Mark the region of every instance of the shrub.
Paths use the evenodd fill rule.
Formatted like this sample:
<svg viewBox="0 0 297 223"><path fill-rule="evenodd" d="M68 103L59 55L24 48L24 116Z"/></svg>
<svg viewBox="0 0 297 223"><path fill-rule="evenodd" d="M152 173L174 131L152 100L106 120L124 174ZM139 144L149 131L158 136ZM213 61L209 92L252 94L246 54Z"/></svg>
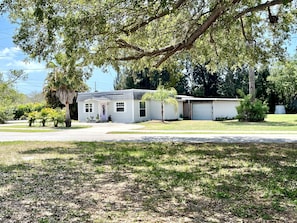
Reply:
<svg viewBox="0 0 297 223"><path fill-rule="evenodd" d="M14 110L14 119L17 120L26 118L26 115L30 113L30 112L37 111L39 112L40 111L44 108L45 108L45 104L43 103L27 103L29 104L24 104L17 106Z"/></svg>
<svg viewBox="0 0 297 223"><path fill-rule="evenodd" d="M289 113L296 114L297 112L297 99L293 99L286 107L286 111Z"/></svg>
<svg viewBox="0 0 297 223"><path fill-rule="evenodd" d="M0 107L0 124L4 124L7 120L11 120L13 117L13 109L9 107Z"/></svg>
<svg viewBox="0 0 297 223"><path fill-rule="evenodd" d="M7 119L5 113L5 111L1 109L0 110L0 124L4 124Z"/></svg>
<svg viewBox="0 0 297 223"><path fill-rule="evenodd" d="M257 122L264 121L264 120L267 115L268 109L269 109L267 105L265 103L263 104L260 100L256 99L253 101L250 99L252 98L251 95L245 95L243 99L240 103L240 105L236 107L238 113L237 118L240 121Z"/></svg>
<svg viewBox="0 0 297 223"><path fill-rule="evenodd" d="M236 117L231 117L225 116L227 117L216 117L215 121L221 121L234 120L235 118Z"/></svg>

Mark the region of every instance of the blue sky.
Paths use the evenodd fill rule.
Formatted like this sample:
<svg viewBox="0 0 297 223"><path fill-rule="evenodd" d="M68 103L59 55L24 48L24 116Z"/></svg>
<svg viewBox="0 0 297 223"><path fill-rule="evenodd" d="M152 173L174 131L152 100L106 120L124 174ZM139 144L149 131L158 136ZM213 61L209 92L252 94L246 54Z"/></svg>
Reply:
<svg viewBox="0 0 297 223"><path fill-rule="evenodd" d="M28 77L25 81L19 81L16 85L16 89L20 92L25 94L29 94L33 92L41 92L43 87L46 76L48 71L45 67L45 63L39 63L35 61L31 61L30 63L23 62L26 56L18 47L13 44L12 37L14 33L16 27L10 23L8 18L4 16L0 16L0 72L4 74L10 70L14 69L19 70L23 70L27 73ZM96 90L101 91L109 91L113 89L114 80L116 76L116 72L110 68L106 73L99 69L95 69L92 76L87 83L89 86L91 91L95 91L95 84L96 86Z"/></svg>
<svg viewBox="0 0 297 223"><path fill-rule="evenodd" d="M5 73L12 69L23 70L28 74L28 78L24 81L19 81L16 85L17 90L25 94L29 94L33 92L41 92L43 87L44 81L48 71L45 67L45 63L39 63L35 61L31 61L30 63L23 62L26 56L18 47L13 44L12 39L13 34L15 30L15 26L11 24L6 16L0 16L0 72ZM104 72L99 69L95 69L92 77L88 80L87 84L89 85L91 91L94 91L96 85L96 90L101 91L108 91L113 90L113 86L116 75L115 71L110 68L108 72ZM297 40L297 35L294 35L291 42L287 46L289 55L293 55L296 54Z"/></svg>

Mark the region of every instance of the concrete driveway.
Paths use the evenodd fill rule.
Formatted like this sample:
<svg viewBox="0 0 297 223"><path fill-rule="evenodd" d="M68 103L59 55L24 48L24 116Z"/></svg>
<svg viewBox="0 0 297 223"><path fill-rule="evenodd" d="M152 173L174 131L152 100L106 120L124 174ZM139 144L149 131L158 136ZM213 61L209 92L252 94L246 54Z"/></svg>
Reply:
<svg viewBox="0 0 297 223"><path fill-rule="evenodd" d="M297 134L276 133L252 134L210 134L148 134L144 131L143 134L133 134L133 130L141 128L141 125L135 124L105 123L94 123L91 128L69 129L60 130L53 132L21 133L23 132L0 132L0 141L99 141L144 142L190 142L194 143L215 142L236 142L243 143L247 142L278 143L297 143ZM131 134L107 134L112 131L131 131Z"/></svg>

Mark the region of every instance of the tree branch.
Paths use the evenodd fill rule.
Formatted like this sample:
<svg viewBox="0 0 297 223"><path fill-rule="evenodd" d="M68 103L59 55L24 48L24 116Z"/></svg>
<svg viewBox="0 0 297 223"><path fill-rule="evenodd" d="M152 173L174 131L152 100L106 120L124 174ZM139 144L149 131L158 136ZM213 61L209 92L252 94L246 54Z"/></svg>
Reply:
<svg viewBox="0 0 297 223"><path fill-rule="evenodd" d="M275 0L268 2L268 1L265 3L258 5L254 7L248 8L237 14L234 18L235 19L237 19L250 12L255 12L264 10L269 7L272 6L277 5L284 4L284 0ZM292 2L292 0L287 0L288 2Z"/></svg>
<svg viewBox="0 0 297 223"><path fill-rule="evenodd" d="M176 53L180 51L185 50L192 48L196 40L202 35L216 22L218 18L228 10L228 5L222 5L218 4L207 19L198 28L194 30L190 36L183 41L174 45L167 46L161 49L157 49L152 51L143 51L137 50L138 54L120 58L116 58L116 60L126 61L131 60L136 60L140 59L144 57L149 57L164 56L156 63L155 67L158 67L169 58ZM268 2L258 5L254 7L248 8L240 12L234 16L234 20L238 19L250 12L254 12L264 10L268 7L279 4L283 4L283 0L273 0ZM231 4L234 5L240 2L242 0L233 0ZM152 19L147 21L153 21L153 19L162 18L157 16L149 19ZM144 26L148 24L148 23L144 22L139 25ZM246 35L243 29L243 34L246 40L248 40ZM180 0L179 2L181 5L184 1ZM134 26L136 32L136 30L141 26L137 26L137 29ZM243 28L243 22L241 22L242 28ZM290 2L293 0L287 0ZM135 46L135 51L137 48ZM132 48L134 47L129 47Z"/></svg>
<svg viewBox="0 0 297 223"><path fill-rule="evenodd" d="M141 22L140 24L136 25L133 27L127 30L121 30L124 32L128 35L130 33L137 31L138 29L147 25L151 22L155 20L163 17L169 14L170 12L171 11L167 10L165 11L164 11L159 14L158 14L155 16L149 18L145 21ZM174 10L178 9L181 5L187 1L188 0L178 0L173 7L173 11Z"/></svg>
<svg viewBox="0 0 297 223"><path fill-rule="evenodd" d="M227 6L223 5L221 6L217 6L203 24L196 29L186 40L177 44L166 47L162 49L156 50L149 52L145 52L135 55L121 58L117 58L117 60L127 61L128 60L135 60L140 59L146 56L155 56L164 55L157 63L154 67L158 67L170 57L179 51L192 48L194 42L219 18L226 8L226 7ZM235 4L241 0L234 0L232 4Z"/></svg>
<svg viewBox="0 0 297 223"><path fill-rule="evenodd" d="M241 26L242 32L243 35L246 41L250 41L249 40L246 35L243 22L242 17L240 17Z"/></svg>
<svg viewBox="0 0 297 223"><path fill-rule="evenodd" d="M125 41L126 40L121 39L117 39L116 42L119 46L121 48L130 48L135 50L139 52L144 52L144 50L136 46L130 44Z"/></svg>

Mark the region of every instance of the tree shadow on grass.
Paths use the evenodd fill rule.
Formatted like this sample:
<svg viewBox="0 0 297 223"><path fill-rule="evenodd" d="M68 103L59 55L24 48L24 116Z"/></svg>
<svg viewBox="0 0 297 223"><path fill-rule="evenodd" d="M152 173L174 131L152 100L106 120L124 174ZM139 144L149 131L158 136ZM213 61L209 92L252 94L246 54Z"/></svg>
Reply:
<svg viewBox="0 0 297 223"><path fill-rule="evenodd" d="M296 217L296 177L297 144L192 144L170 143L105 143L88 142L84 143L74 143L69 147L45 147L29 150L20 154L29 155L59 154L55 157L44 159L39 162L26 162L16 165L0 166L1 174L0 221L7 222L132 222L140 221L147 222L234 222L238 221L251 222L269 220L283 222L293 222Z"/></svg>
<svg viewBox="0 0 297 223"><path fill-rule="evenodd" d="M81 200L76 196L84 190L89 188L84 187L85 182L92 180L92 174L88 173L77 167L77 164L69 160L59 159L47 159L38 164L30 164L4 167L0 167L1 171L7 169L6 173L1 172L1 184L2 188L8 188L1 193L1 202L0 221L4 222L86 222L90 218L90 214L86 212L82 209L84 205L88 205L88 201Z"/></svg>

